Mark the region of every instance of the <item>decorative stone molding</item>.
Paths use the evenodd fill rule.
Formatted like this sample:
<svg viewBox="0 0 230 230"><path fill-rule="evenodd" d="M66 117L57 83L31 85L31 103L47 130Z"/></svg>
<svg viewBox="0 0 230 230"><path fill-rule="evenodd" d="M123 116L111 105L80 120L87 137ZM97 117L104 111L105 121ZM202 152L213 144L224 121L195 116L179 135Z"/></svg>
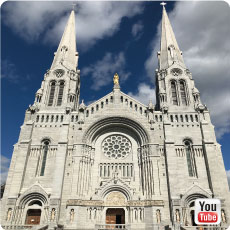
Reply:
<svg viewBox="0 0 230 230"><path fill-rule="evenodd" d="M183 71L179 68L175 68L171 69L170 73L174 76L178 76L182 75Z"/></svg>
<svg viewBox="0 0 230 230"><path fill-rule="evenodd" d="M125 204L123 204L124 200L123 199L121 203L117 202L119 203L114 202L114 200L107 203L103 201L99 200L84 200L70 199L69 201L68 199L66 205L69 206L105 206L103 207L110 206L120 206L125 207L123 206L130 207L150 207L155 206L159 207L160 206L164 206L164 201L162 200L142 200L144 201L139 200L135 200L127 201L127 203ZM118 197L119 196L115 197L118 198ZM116 199L115 201L117 201Z"/></svg>
<svg viewBox="0 0 230 230"><path fill-rule="evenodd" d="M69 206L102 206L104 205L104 201L96 200L84 200L70 199L69 201L68 199L66 205Z"/></svg>
<svg viewBox="0 0 230 230"><path fill-rule="evenodd" d="M106 116L108 117L99 119L85 131L82 142L85 143L92 143L95 136L96 135L106 129L106 125L109 128L114 127L112 126L128 129L136 136L139 145L143 145L149 142L150 138L144 127L133 119L129 119L128 117L113 117L115 116L110 117Z"/></svg>
<svg viewBox="0 0 230 230"><path fill-rule="evenodd" d="M62 69L58 69L54 70L54 73L57 78L61 78L65 73L66 72Z"/></svg>
<svg viewBox="0 0 230 230"><path fill-rule="evenodd" d="M105 201L104 205L107 206L126 206L127 204L127 200L125 196L120 192L116 191L109 193L106 198Z"/></svg>

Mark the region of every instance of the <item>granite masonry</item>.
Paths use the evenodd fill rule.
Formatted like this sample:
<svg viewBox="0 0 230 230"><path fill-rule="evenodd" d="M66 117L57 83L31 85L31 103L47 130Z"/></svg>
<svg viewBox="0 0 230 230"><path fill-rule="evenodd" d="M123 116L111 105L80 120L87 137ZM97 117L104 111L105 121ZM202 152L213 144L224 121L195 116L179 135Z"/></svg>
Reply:
<svg viewBox="0 0 230 230"><path fill-rule="evenodd" d="M164 6L163 7L161 45L157 54L159 66L156 72L156 95L157 101L155 105L150 101L147 106L121 91L118 74L109 77L114 81L114 87L109 94L87 106L83 102L79 102L80 92L80 71L78 67L78 55L75 34L75 12L71 12L67 24L50 69L46 72L40 88L36 94L34 104L27 109L18 141L15 145L2 202L1 216L3 229L102 229L118 227L126 229L184 228L191 229L194 225L194 201L198 198L219 198L222 203L222 227L230 225L230 195L220 146L217 142L214 130L207 107L200 101L200 93L196 87L191 73L186 67Z"/></svg>

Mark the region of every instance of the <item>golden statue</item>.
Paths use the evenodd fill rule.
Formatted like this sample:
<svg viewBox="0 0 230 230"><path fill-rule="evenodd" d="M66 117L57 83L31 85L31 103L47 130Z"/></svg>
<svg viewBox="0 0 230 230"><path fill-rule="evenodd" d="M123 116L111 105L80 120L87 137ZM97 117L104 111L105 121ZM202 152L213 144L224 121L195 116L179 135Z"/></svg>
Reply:
<svg viewBox="0 0 230 230"><path fill-rule="evenodd" d="M114 85L119 85L119 77L117 73L115 73L113 80L114 81Z"/></svg>

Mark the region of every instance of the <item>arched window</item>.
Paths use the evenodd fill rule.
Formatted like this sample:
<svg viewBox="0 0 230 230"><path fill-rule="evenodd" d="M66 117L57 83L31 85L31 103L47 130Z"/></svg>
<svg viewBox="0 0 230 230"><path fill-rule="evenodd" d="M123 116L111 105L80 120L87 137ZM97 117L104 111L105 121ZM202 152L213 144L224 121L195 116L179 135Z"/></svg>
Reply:
<svg viewBox="0 0 230 230"><path fill-rule="evenodd" d="M187 105L186 93L185 88L185 82L184 81L180 81L180 88L181 102L182 105Z"/></svg>
<svg viewBox="0 0 230 230"><path fill-rule="evenodd" d="M175 81L172 81L171 84L171 89L172 97L172 101L173 105L178 105L177 94L176 88L176 84Z"/></svg>
<svg viewBox="0 0 230 230"><path fill-rule="evenodd" d="M63 97L64 87L64 82L62 82L64 81L60 82L58 95L57 106L61 106Z"/></svg>
<svg viewBox="0 0 230 230"><path fill-rule="evenodd" d="M193 154L191 141L187 140L184 141L184 142L186 154L188 168L188 172L190 177L193 177L197 176L196 169L194 154Z"/></svg>
<svg viewBox="0 0 230 230"><path fill-rule="evenodd" d="M41 167L40 176L44 176L45 168L46 166L47 154L48 156L49 142L50 141L46 140L43 142L43 150L42 163Z"/></svg>
<svg viewBox="0 0 230 230"><path fill-rule="evenodd" d="M55 92L56 83L53 81L51 84L50 89L50 93L49 97L48 106L52 106L53 104Z"/></svg>

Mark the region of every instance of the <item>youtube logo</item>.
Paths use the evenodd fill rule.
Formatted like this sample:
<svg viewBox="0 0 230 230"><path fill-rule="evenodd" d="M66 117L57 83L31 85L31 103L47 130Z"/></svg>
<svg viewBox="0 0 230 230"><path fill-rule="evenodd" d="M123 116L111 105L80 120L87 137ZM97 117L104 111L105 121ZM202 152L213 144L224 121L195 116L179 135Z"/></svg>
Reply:
<svg viewBox="0 0 230 230"><path fill-rule="evenodd" d="M195 223L199 225L208 224L213 224L217 225L220 223L221 219L221 204L219 199L196 199L195 204Z"/></svg>

